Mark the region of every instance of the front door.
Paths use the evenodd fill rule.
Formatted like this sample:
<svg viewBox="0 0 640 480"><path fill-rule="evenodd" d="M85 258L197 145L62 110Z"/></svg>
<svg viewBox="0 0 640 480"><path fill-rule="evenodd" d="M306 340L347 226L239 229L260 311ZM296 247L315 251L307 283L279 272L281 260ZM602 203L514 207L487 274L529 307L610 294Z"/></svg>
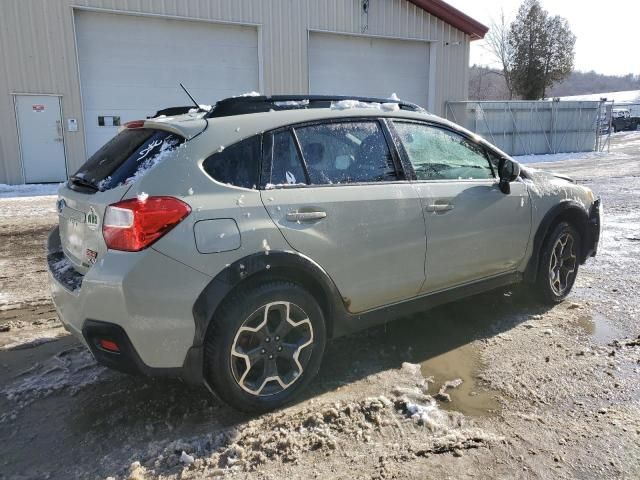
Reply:
<svg viewBox="0 0 640 480"><path fill-rule="evenodd" d="M271 157L270 185L262 193L265 207L291 247L319 264L332 277L350 312L360 312L417 295L424 280L425 226L419 198L411 183L404 180L384 134L382 125L376 119L322 123L282 130L267 137L267 157Z"/></svg>
<svg viewBox="0 0 640 480"><path fill-rule="evenodd" d="M60 103L60 96L16 95L15 100L21 152L25 183L36 183L63 182L67 177Z"/></svg>
<svg viewBox="0 0 640 480"><path fill-rule="evenodd" d="M427 233L426 280L422 290L426 292L437 291L516 270L524 257L530 235L531 221L531 206L526 185L519 181L511 184L511 193L507 195L500 191L496 174L485 148L454 131L425 124L395 121L394 125L406 153L413 166L417 180L415 184L423 203Z"/></svg>

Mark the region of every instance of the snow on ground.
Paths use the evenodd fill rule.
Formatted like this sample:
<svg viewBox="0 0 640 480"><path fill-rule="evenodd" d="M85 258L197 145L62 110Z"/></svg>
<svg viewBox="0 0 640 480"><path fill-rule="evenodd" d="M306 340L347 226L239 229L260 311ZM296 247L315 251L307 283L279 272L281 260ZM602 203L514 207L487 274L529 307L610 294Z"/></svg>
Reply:
<svg viewBox="0 0 640 480"><path fill-rule="evenodd" d="M568 153L562 153L542 155L525 155L512 157L521 164L538 163L543 163L576 160L592 159L594 158L605 157L609 155L607 152L570 152Z"/></svg>
<svg viewBox="0 0 640 480"><path fill-rule="evenodd" d="M0 387L0 396L15 402L14 409L0 413L0 424L11 419L15 419L20 410L24 408L37 399L45 398L61 390L68 390L72 395L87 386L114 375L104 367L97 364L92 355L84 346L75 346L61 351L55 355L37 362L32 365L25 365L25 369L10 383Z"/></svg>
<svg viewBox="0 0 640 480"><path fill-rule="evenodd" d="M57 197L52 195L43 195L39 196L20 196L11 198L9 197L0 197L0 225L6 222L12 221L27 220L32 221L38 217L55 219L56 209L56 201Z"/></svg>
<svg viewBox="0 0 640 480"><path fill-rule="evenodd" d="M609 92L570 96L559 97L563 100L572 101L598 101L603 98L605 98L609 101L613 101L616 103L640 103L640 90L632 90L630 91Z"/></svg>
<svg viewBox="0 0 640 480"><path fill-rule="evenodd" d="M612 143L608 151L600 152L570 152L553 154L539 155L528 155L514 156L513 158L521 164L538 163L546 163L568 161L579 160L602 159L610 158L613 154L617 157L627 157L628 154L617 151L622 147L629 150L629 147L640 147L640 131L626 131L616 133L611 135L611 139Z"/></svg>
<svg viewBox="0 0 640 480"><path fill-rule="evenodd" d="M61 184L57 183L49 183L45 184L34 184L14 185L0 184L0 198L32 197L37 196L56 195Z"/></svg>

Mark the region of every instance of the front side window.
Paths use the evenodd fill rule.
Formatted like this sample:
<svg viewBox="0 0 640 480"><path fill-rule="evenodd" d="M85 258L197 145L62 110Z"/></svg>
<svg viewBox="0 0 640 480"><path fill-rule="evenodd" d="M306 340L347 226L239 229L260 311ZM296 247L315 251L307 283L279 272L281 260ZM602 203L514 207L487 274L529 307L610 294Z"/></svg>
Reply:
<svg viewBox="0 0 640 480"><path fill-rule="evenodd" d="M355 121L353 122L337 122L301 127L295 129L307 167L311 184L333 184L392 181L398 178L391 153L380 125L377 121Z"/></svg>
<svg viewBox="0 0 640 480"><path fill-rule="evenodd" d="M440 128L427 125L414 123L393 122L397 132L415 171L418 180L456 180L479 179L494 179L493 172L489 162L480 146L474 144L459 134Z"/></svg>
<svg viewBox="0 0 640 480"><path fill-rule="evenodd" d="M207 158L203 163L204 170L212 177L219 182L245 188L256 188L258 181L258 174L261 155L261 143L260 136L255 136L230 146L219 152L217 152Z"/></svg>

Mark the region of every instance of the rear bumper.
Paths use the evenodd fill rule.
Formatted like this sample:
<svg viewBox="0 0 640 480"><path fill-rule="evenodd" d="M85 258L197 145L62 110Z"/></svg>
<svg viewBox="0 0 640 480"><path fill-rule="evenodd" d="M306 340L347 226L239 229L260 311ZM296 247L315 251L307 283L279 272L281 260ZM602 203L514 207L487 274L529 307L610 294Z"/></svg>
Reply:
<svg viewBox="0 0 640 480"><path fill-rule="evenodd" d="M590 257L595 257L597 253L602 227L602 203L600 198L597 198L590 208L587 229L586 241L584 250L583 261Z"/></svg>
<svg viewBox="0 0 640 480"><path fill-rule="evenodd" d="M183 377L183 368L151 368L143 362L124 329L117 324L90 320L86 320L83 325L82 334L84 340L97 362L109 368L130 374L135 374L151 376ZM107 350L100 345L100 340L107 340L116 344L118 348L118 352Z"/></svg>
<svg viewBox="0 0 640 480"><path fill-rule="evenodd" d="M201 377L202 365L197 352L193 351L195 325L192 310L195 299L208 283L211 278L152 249L134 253L109 251L83 276L77 273L61 252L59 232L57 226L49 235L47 256L52 299L59 317L65 328L87 345L98 362L115 369L131 373L179 376L195 382ZM100 333L122 345L120 353L109 352L99 348L95 341Z"/></svg>

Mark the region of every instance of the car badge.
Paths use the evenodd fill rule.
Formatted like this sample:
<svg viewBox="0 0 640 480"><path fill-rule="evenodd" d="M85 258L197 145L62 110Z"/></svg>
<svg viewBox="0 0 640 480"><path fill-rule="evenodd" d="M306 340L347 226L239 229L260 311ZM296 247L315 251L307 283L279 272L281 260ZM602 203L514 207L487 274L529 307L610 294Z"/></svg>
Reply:
<svg viewBox="0 0 640 480"><path fill-rule="evenodd" d="M90 209L86 216L86 221L88 228L92 230L96 230L98 227L99 221L99 217L94 207L90 207Z"/></svg>

